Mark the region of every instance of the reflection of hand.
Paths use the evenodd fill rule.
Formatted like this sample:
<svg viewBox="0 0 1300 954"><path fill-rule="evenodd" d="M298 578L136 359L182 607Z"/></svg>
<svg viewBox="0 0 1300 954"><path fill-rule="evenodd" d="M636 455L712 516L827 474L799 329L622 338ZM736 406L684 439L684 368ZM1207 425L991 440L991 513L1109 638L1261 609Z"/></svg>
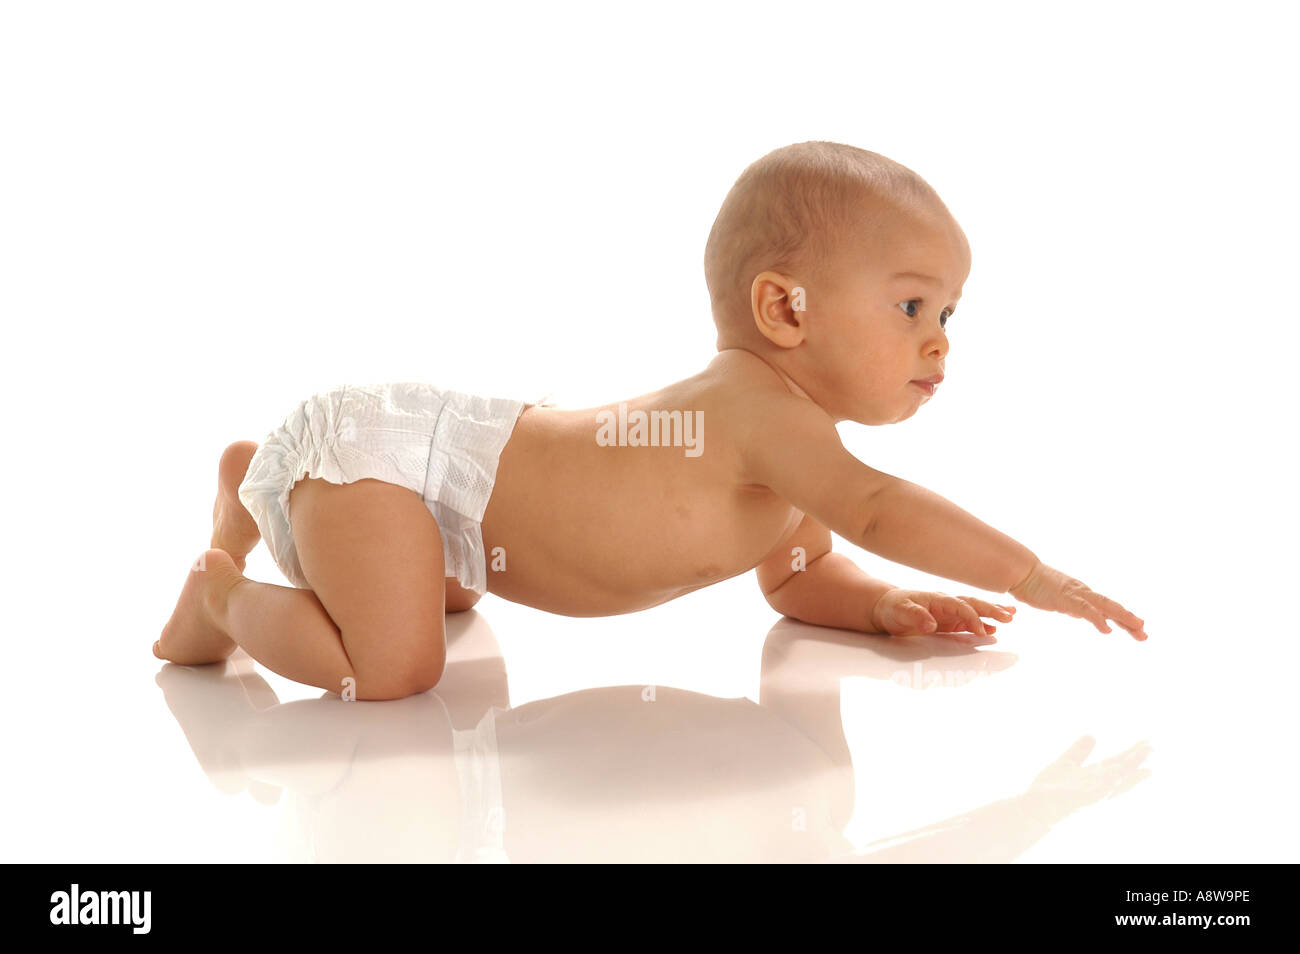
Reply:
<svg viewBox="0 0 1300 954"><path fill-rule="evenodd" d="M986 636L995 631L996 626L982 623L980 616L1009 621L1013 618L1014 607L1002 607L975 597L952 597L942 593L895 588L886 592L878 601L872 612L871 624L875 632L896 636L944 633L962 641L971 642L971 635Z"/></svg>
<svg viewBox="0 0 1300 954"><path fill-rule="evenodd" d="M872 843L867 851L854 853L834 860L879 863L945 862L950 863L1004 863L1013 860L1044 837L1052 826L1078 809L1105 798L1122 794L1152 773L1140 766L1152 748L1142 741L1123 753L1085 768L1082 764L1096 743L1090 736L1084 736L1037 776L1025 792L964 813L956 817Z"/></svg>
<svg viewBox="0 0 1300 954"><path fill-rule="evenodd" d="M1151 753L1151 746L1145 742L1138 742L1125 752L1086 767L1082 764L1097 743L1091 736L1082 736L1059 758L1040 773L1021 797L1038 804L1042 814L1052 816L1047 821L1058 819L1083 806L1120 794L1151 774L1149 769L1141 768L1142 761Z"/></svg>
<svg viewBox="0 0 1300 954"><path fill-rule="evenodd" d="M1145 640L1144 621L1118 603L1093 591L1080 581L1047 566L1040 561L1023 581L1010 589L1010 594L1018 600L1034 607L1062 613L1091 621L1103 634L1112 631L1105 619L1112 619L1139 641Z"/></svg>

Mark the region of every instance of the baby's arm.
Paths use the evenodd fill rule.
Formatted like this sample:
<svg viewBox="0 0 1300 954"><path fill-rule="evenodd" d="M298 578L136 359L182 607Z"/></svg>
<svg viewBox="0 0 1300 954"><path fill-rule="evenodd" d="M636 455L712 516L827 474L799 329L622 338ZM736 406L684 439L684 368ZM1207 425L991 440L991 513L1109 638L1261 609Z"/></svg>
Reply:
<svg viewBox="0 0 1300 954"><path fill-rule="evenodd" d="M810 517L805 517L787 544L757 567L758 582L769 604L780 613L809 623L869 632L872 612L879 599L894 586L870 577L843 554L832 552L832 540L829 530Z"/></svg>
<svg viewBox="0 0 1300 954"><path fill-rule="evenodd" d="M1012 618L1010 610L973 597L958 598L939 593L904 590L870 576L843 554L832 552L831 532L811 517L805 516L790 539L784 545L756 568L759 585L771 607L783 614L807 623L885 635L937 632L951 633L948 638L967 641L966 632L988 638L995 626L982 623L981 615L1006 621Z"/></svg>
<svg viewBox="0 0 1300 954"><path fill-rule="evenodd" d="M791 395L766 393L753 396L751 428L743 437L745 478L773 490L802 512L862 548L893 561L986 590L1008 592L1031 605L1089 619L1101 632L1108 632L1104 619L1113 618L1138 639L1145 638L1142 621L1117 603L1095 593L1076 580L1042 565L1032 551L940 496L920 486L865 466L843 447L831 417L811 402Z"/></svg>
<svg viewBox="0 0 1300 954"><path fill-rule="evenodd" d="M1039 561L1032 551L938 495L909 482L866 466L843 447L831 417L810 401L790 395L763 395L754 401L755 422L744 442L744 465L748 479L771 489L798 509L852 543L892 561L987 590L1004 593L1026 578Z"/></svg>

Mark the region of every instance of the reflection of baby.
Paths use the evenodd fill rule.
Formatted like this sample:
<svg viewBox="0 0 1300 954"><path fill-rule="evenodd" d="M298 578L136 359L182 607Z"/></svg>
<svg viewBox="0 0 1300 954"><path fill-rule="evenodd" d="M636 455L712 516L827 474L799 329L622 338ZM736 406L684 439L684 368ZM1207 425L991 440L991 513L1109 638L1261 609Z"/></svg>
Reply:
<svg viewBox="0 0 1300 954"><path fill-rule="evenodd" d="M855 792L853 758L840 717L842 678L875 682L882 692L952 691L976 676L990 677L1014 663L1014 655L938 645L932 640L884 641L865 647L846 633L827 633L787 619L775 623L763 646L758 704L745 698L721 698L668 686L604 686L536 700L511 708L504 661L483 616L468 614L450 620L448 672L438 689L381 705L348 705L333 694L283 703L241 654L229 666L163 667L156 681L209 780L228 796L246 790L261 803L283 805L282 860L329 862L453 861L474 862L999 862L1013 860L1070 813L1130 788L1147 775L1145 744L1085 767L1092 740L1085 736L1025 790L905 834L870 786ZM928 727L891 726L891 747L910 733L920 754ZM856 852L846 829L853 817L860 836L891 835ZM918 678L900 690L897 675L914 667L941 679ZM870 732L862 738L867 766L881 763ZM906 802L908 770L895 772Z"/></svg>
<svg viewBox="0 0 1300 954"><path fill-rule="evenodd" d="M947 631L984 637L1013 610L981 599L899 589L868 576L831 548L832 532L885 558L1039 607L1080 617L1109 633L1108 618L1144 640L1144 620L1040 560L1028 549L933 492L862 464L841 445L835 423L888 424L906 420L930 400L943 377L948 348L946 330L971 267L968 241L940 198L920 176L881 155L836 143L810 142L775 150L746 169L722 204L704 252L719 354L699 373L650 393L594 408L576 410L470 395L412 383L337 388L304 401L262 444L232 444L223 456L211 547L200 558L154 651L162 658L195 664L223 659L238 645L268 668L297 681L366 699L398 698L436 685L445 667L444 612L468 608L485 592L567 616L611 615L647 608L754 568L764 595L777 611L810 623L894 635ZM262 535L294 588L244 578L244 557Z"/></svg>

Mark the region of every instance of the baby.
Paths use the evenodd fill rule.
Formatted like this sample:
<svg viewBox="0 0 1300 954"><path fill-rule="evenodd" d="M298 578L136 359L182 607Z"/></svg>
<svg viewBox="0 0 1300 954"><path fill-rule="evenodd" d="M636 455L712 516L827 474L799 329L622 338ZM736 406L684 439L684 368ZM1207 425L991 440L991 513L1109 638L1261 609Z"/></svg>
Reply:
<svg viewBox="0 0 1300 954"><path fill-rule="evenodd" d="M1090 622L1106 634L1111 619L1138 640L1147 639L1142 618L1042 562L1029 549L929 490L864 465L842 446L835 423L888 424L909 419L940 387L949 348L945 330L971 268L967 239L940 198L918 174L876 153L825 141L778 148L749 166L728 193L707 240L704 262L719 352L700 373L638 397L581 411L412 383L339 387L303 401L260 445L238 441L222 454L211 544L194 565L154 654L182 665L221 661L237 647L284 677L357 699L394 699L436 686L445 665L444 613L468 610L485 592L555 613L576 616L613 615L648 608L755 568L761 592L775 611L814 624L895 636L941 632L968 643L991 642L992 620L1011 620L1014 608L971 597L901 589L869 576L832 548L832 532L888 560ZM246 555L262 537L293 588L244 578Z"/></svg>

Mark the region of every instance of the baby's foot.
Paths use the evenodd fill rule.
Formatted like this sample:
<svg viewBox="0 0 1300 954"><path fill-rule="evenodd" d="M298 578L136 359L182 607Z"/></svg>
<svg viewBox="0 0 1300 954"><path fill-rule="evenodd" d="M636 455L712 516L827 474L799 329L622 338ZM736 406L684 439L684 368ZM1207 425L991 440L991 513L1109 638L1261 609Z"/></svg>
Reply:
<svg viewBox="0 0 1300 954"><path fill-rule="evenodd" d="M228 594L243 578L230 555L219 549L209 549L202 554L191 569L173 614L153 647L154 656L182 665L195 665L222 661L232 653L237 645L218 625L216 609L222 606Z"/></svg>
<svg viewBox="0 0 1300 954"><path fill-rule="evenodd" d="M238 488L246 475L250 463L259 445L249 440L230 444L223 453L219 466L219 487L213 510L213 530L210 546L227 551L240 573L244 570L246 556L260 540L260 532L256 523L238 498Z"/></svg>

